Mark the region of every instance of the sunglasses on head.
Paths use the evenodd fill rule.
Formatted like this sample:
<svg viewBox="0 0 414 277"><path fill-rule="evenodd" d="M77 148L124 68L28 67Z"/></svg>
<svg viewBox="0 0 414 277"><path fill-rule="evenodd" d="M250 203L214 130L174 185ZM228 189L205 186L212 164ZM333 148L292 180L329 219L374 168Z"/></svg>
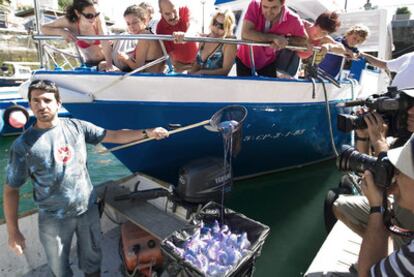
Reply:
<svg viewBox="0 0 414 277"><path fill-rule="evenodd" d="M57 88L55 82L47 80L35 80L31 82L29 86L29 89L37 89L52 90L56 90Z"/></svg>
<svg viewBox="0 0 414 277"><path fill-rule="evenodd" d="M222 30L224 30L224 23L222 23L218 22L215 18L213 21L213 24L212 25Z"/></svg>
<svg viewBox="0 0 414 277"><path fill-rule="evenodd" d="M91 20L89 19L93 19L99 16L100 14L100 12L94 14L92 13L86 13L86 14L82 12L81 13L85 18Z"/></svg>

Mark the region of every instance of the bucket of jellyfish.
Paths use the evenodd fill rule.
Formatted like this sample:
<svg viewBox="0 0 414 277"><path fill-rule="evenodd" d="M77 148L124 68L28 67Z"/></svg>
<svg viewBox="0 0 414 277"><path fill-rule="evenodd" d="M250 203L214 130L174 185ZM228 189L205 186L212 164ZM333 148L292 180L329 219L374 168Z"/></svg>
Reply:
<svg viewBox="0 0 414 277"><path fill-rule="evenodd" d="M242 214L223 207L219 204L215 202L208 202L194 217L190 224L184 228L176 231L162 241L161 248L168 261L167 271L172 276L252 276L256 259L260 256L263 245L270 231L269 227L261 223L251 219ZM224 209L224 216L221 215Z"/></svg>

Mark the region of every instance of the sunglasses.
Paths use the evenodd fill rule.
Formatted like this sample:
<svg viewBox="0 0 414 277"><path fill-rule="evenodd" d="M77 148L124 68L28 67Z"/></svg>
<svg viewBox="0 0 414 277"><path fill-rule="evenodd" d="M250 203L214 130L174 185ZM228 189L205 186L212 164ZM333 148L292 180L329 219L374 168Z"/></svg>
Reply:
<svg viewBox="0 0 414 277"><path fill-rule="evenodd" d="M57 86L56 86L55 82L47 80L35 80L31 82L29 86L29 89L41 89L49 91L53 91L57 90Z"/></svg>
<svg viewBox="0 0 414 277"><path fill-rule="evenodd" d="M213 24L212 25L222 30L224 30L224 23L222 23L218 22L215 18L213 21Z"/></svg>
<svg viewBox="0 0 414 277"><path fill-rule="evenodd" d="M100 12L94 14L92 13L86 13L86 14L82 12L81 13L85 18L91 20L89 19L93 19L99 16L100 14Z"/></svg>

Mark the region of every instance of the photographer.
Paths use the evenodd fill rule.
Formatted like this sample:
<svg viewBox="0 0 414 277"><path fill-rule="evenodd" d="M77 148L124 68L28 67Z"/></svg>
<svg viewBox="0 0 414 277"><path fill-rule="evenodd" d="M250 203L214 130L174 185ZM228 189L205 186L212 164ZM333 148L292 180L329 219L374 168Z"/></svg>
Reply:
<svg viewBox="0 0 414 277"><path fill-rule="evenodd" d="M366 61L373 65L382 69L388 70L392 72L397 72L393 80L391 85L396 87L399 89L414 88L414 78L411 77L414 71L414 52L411 52L392 60L383 60L368 54L360 52L360 56L366 59Z"/></svg>
<svg viewBox="0 0 414 277"><path fill-rule="evenodd" d="M358 261L358 272L359 276L413 276L414 258L413 253L414 243L411 239L409 244L402 246L401 249L392 253L388 257L388 239L389 233L384 224L383 219L383 211L381 207L383 199L383 192L381 187L374 183L373 174L369 171L365 171L362 185L362 189L368 200L370 209L368 224L366 228L366 234L363 238ZM397 203L411 213L412 218L414 218L414 178L413 149L414 140L412 137L404 146L388 151L387 154L389 160L394 167L393 182L388 192L393 194L396 202Z"/></svg>
<svg viewBox="0 0 414 277"><path fill-rule="evenodd" d="M366 229L369 216L369 204L367 198L362 195L341 195L334 201L332 209L333 214L353 231L362 237ZM355 146L358 151L369 154L371 145L376 156L381 152L385 152L389 150L389 146L386 138L388 127L379 113L375 112L365 114L364 118L367 128L355 130L356 134L355 139ZM399 225L405 228L414 229L414 217L411 212L395 204L394 211ZM407 110L406 128L410 133L414 132L414 105ZM392 235L395 250L409 241L406 238ZM403 138L396 142L391 146L398 147L405 143ZM403 92L411 97L414 97L414 90Z"/></svg>

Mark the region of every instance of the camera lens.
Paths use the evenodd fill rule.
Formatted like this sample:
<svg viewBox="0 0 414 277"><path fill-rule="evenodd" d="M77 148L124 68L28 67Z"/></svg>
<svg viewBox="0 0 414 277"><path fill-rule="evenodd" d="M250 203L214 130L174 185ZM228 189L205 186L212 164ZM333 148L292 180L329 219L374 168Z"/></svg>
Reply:
<svg viewBox="0 0 414 277"><path fill-rule="evenodd" d="M360 129L365 129L368 127L367 126L365 122L363 114L358 116L354 115L342 114L338 114L337 119L337 129L343 132L349 132L353 130Z"/></svg>
<svg viewBox="0 0 414 277"><path fill-rule="evenodd" d="M342 153L338 156L337 161L337 169L344 171L351 171L355 172L362 173L366 170L371 170L375 168L375 164L378 158L370 156L366 154L360 153L352 147L348 145L344 145L342 148Z"/></svg>
<svg viewBox="0 0 414 277"><path fill-rule="evenodd" d="M373 175L374 179L374 183L379 187L385 188L389 188L392 182L392 178L394 174L394 168L387 156L386 152L381 152L378 157L370 156L366 154L360 153L352 147L348 145L343 145L341 154L338 157L336 163L338 169L344 171L352 171L358 173L362 173L366 170L369 170Z"/></svg>

